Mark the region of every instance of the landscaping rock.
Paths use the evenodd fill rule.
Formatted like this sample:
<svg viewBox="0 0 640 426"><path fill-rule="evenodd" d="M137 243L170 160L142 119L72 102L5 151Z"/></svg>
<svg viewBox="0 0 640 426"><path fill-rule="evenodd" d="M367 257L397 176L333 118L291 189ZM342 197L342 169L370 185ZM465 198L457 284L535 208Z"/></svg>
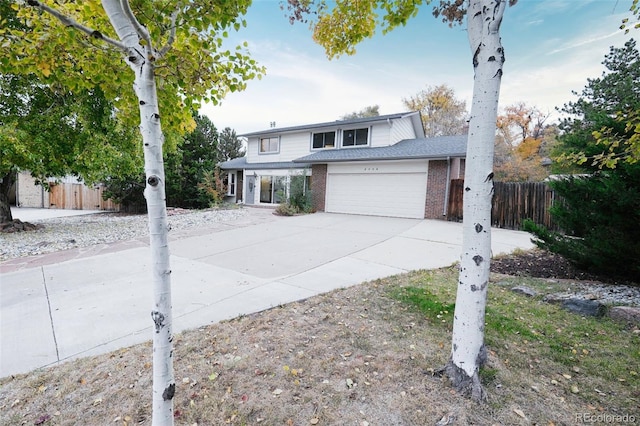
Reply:
<svg viewBox="0 0 640 426"><path fill-rule="evenodd" d="M534 290L528 287L524 286L516 286L511 289L513 292L522 294L526 296L533 297L537 296L537 292Z"/></svg>
<svg viewBox="0 0 640 426"><path fill-rule="evenodd" d="M578 314L585 316L601 317L605 315L607 310L605 305L599 302L591 300L577 299L567 299L562 302L561 306L565 309Z"/></svg>
<svg viewBox="0 0 640 426"><path fill-rule="evenodd" d="M624 306L614 306L609 309L608 314L609 317L617 321L636 325L640 325L640 308L636 307Z"/></svg>
<svg viewBox="0 0 640 426"><path fill-rule="evenodd" d="M545 296L544 295L543 301L547 303L554 304L559 304L574 297L574 295L570 294L560 294L557 293L553 294L549 294Z"/></svg>
<svg viewBox="0 0 640 426"><path fill-rule="evenodd" d="M27 231L31 231L44 228L43 226L38 224L32 224L28 222L23 222L18 219L12 220L14 221L0 223L0 232L5 233L10 233Z"/></svg>

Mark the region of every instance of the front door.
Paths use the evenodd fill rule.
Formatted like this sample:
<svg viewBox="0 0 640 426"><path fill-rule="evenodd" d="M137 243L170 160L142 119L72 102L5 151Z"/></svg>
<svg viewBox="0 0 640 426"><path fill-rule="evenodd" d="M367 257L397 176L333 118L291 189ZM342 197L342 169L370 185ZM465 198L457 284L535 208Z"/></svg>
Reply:
<svg viewBox="0 0 640 426"><path fill-rule="evenodd" d="M256 176L250 175L246 177L247 183L247 193L245 199L245 203L248 204L254 204L254 200Z"/></svg>

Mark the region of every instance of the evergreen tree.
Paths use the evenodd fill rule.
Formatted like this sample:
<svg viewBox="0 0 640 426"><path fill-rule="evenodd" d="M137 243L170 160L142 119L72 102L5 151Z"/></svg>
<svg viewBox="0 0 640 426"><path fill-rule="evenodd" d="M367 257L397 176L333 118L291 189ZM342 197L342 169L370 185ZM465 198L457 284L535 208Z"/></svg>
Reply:
<svg viewBox="0 0 640 426"><path fill-rule="evenodd" d="M202 182L205 172L214 170L219 153L219 135L215 126L208 117L197 114L194 117L196 124L195 130L187 135L174 153L165 154L165 172L167 176L167 205L188 208L205 208L209 207L211 200L206 194L198 190L198 184Z"/></svg>
<svg viewBox="0 0 640 426"><path fill-rule="evenodd" d="M640 107L640 57L634 40L629 40L623 48L612 48L603 62L607 70L600 78L590 79L578 100L564 106L562 111L571 115L560 124L564 133L560 136L558 148L561 159L574 160L568 164L565 160L564 170L578 174L551 182L551 186L560 197L551 210L552 217L564 232L551 232L543 227L527 222L524 227L536 236L538 246L563 255L583 269L617 278L640 282L640 269L637 259L640 254L640 229L636 226L640 219L640 163L627 161L608 164L599 160L608 148L598 143L596 136L604 126L620 138L629 140L634 133L614 118L619 111L638 111Z"/></svg>
<svg viewBox="0 0 640 426"><path fill-rule="evenodd" d="M228 127L227 127L219 134L218 155L218 162L221 162L240 157L245 156L245 149L242 140L237 137L236 131Z"/></svg>

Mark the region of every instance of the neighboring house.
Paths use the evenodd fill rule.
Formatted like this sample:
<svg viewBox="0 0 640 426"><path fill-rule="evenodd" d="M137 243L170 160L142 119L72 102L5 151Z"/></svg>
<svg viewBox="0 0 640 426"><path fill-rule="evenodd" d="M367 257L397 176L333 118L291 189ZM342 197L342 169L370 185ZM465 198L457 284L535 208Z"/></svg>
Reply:
<svg viewBox="0 0 640 426"><path fill-rule="evenodd" d="M450 181L463 176L467 135L425 139L419 111L395 114L283 128L276 128L240 135L248 139L246 156L221 163L221 169L228 173L228 195L248 205L274 205L286 201L291 175L309 175L313 206L316 211L413 218L445 218Z"/></svg>

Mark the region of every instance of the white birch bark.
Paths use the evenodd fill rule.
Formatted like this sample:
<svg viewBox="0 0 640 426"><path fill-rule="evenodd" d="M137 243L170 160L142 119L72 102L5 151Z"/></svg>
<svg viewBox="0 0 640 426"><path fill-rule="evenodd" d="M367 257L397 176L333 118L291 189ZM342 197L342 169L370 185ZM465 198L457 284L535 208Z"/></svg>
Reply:
<svg viewBox="0 0 640 426"><path fill-rule="evenodd" d="M168 226L166 210L165 181L162 150L164 139L161 127L154 68L154 62L158 55L152 45L147 32L134 18L128 7L128 2L116 0L102 0L103 7L125 49L126 60L135 74L134 89L139 102L140 118L140 130L143 138L146 181L145 195L148 211L154 300L151 315L154 322L153 343L153 392L152 419L153 425L173 425L173 398L175 391L175 384L173 372L172 317L170 269L168 241Z"/></svg>
<svg viewBox="0 0 640 426"><path fill-rule="evenodd" d="M173 398L175 391L175 384L173 372L172 328L170 268L168 242L168 225L166 211L165 182L163 159L162 155L164 138L160 124L160 118L155 76L154 62L168 51L175 37L175 27L171 28L171 33L167 44L159 51L154 48L148 32L135 18L129 6L128 0L102 0L102 6L119 38L112 39L72 19L57 9L35 0L30 0L28 4L54 16L64 25L75 29L102 41L122 51L126 61L135 74L134 89L139 102L140 120L140 129L143 141L146 179L145 197L148 209L154 302L151 314L154 323L153 344L153 392L152 419L153 425L173 425ZM174 26L178 13L174 12L171 21Z"/></svg>
<svg viewBox="0 0 640 426"><path fill-rule="evenodd" d="M491 201L493 193L493 161L498 103L504 56L499 33L500 26L507 0L470 0L467 10L467 26L475 73L465 170L465 184L463 202L463 242L453 328L451 359L445 369L454 386L463 393L470 393L473 399L481 400L486 397L479 379L479 369L487 358L484 343L485 311L490 270L491 244Z"/></svg>

